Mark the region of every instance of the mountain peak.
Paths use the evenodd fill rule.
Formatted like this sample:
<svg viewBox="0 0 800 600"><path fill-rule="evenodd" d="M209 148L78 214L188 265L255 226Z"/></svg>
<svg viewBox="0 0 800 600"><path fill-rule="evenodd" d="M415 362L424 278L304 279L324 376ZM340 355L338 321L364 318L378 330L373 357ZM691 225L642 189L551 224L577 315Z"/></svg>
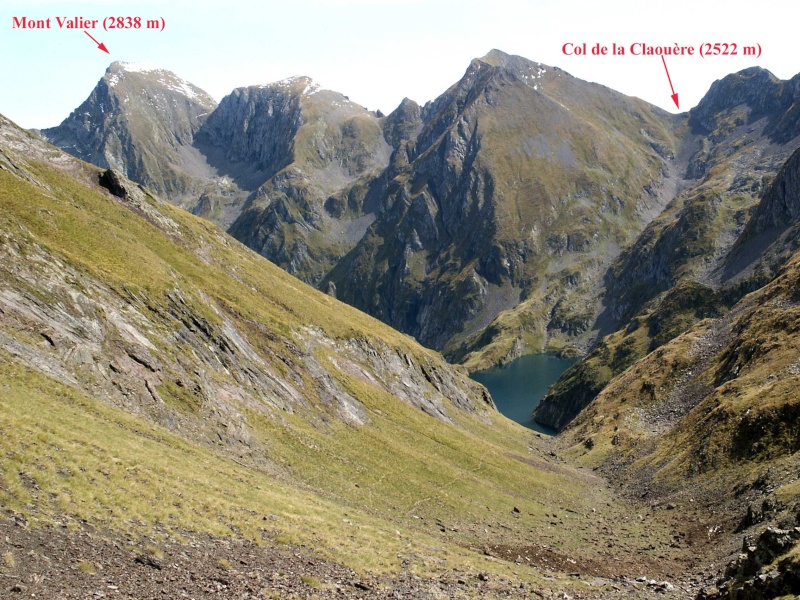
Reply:
<svg viewBox="0 0 800 600"><path fill-rule="evenodd" d="M305 76L292 76L275 82L260 86L260 88L278 88L301 95L313 95L318 92L322 91L322 87L317 83L313 81L311 77Z"/></svg>
<svg viewBox="0 0 800 600"><path fill-rule="evenodd" d="M112 168L168 197L175 198L194 181L194 174L205 167L184 149L191 145L194 136L207 115L217 107L214 99L201 89L168 70L149 64L116 61L110 64L89 97L58 126L43 130L42 135L53 144L68 149L71 154L104 168Z"/></svg>
<svg viewBox="0 0 800 600"><path fill-rule="evenodd" d="M482 68L491 67L503 69L532 87L538 90L543 78L547 79L558 72L559 76L563 73L560 69L516 55L512 55L497 49L492 49L484 57L473 59L466 73L477 72Z"/></svg>
<svg viewBox="0 0 800 600"><path fill-rule="evenodd" d="M109 73L124 71L125 72L137 72L164 71L166 70L150 63L136 62L114 61L109 66L106 72Z"/></svg>
<svg viewBox="0 0 800 600"><path fill-rule="evenodd" d="M750 67L715 81L695 108L690 111L691 122L708 131L714 131L718 114L740 106L747 106L755 115L765 115L779 110L792 100L786 96L784 82L762 67Z"/></svg>
<svg viewBox="0 0 800 600"><path fill-rule="evenodd" d="M215 104L206 92L170 71L161 67L147 63L115 61L111 63L107 69L103 78L109 88L114 88L123 81L132 76L134 79L145 78L148 85L156 85L178 93L191 100L197 100L205 104L211 103Z"/></svg>
<svg viewBox="0 0 800 600"><path fill-rule="evenodd" d="M487 54L479 59L483 62L497 66L505 65L512 56L498 49L491 49Z"/></svg>

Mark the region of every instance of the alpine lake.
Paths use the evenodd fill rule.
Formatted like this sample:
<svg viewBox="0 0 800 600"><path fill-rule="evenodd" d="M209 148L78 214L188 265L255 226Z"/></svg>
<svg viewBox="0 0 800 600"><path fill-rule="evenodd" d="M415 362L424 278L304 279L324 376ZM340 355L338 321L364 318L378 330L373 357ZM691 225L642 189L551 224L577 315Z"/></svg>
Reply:
<svg viewBox="0 0 800 600"><path fill-rule="evenodd" d="M484 385L490 392L500 413L517 423L543 434L554 435L555 431L535 423L532 417L532 413L546 393L550 385L556 382L563 372L575 363L577 359L567 359L548 354L525 355L504 366L476 372L471 375L473 379Z"/></svg>

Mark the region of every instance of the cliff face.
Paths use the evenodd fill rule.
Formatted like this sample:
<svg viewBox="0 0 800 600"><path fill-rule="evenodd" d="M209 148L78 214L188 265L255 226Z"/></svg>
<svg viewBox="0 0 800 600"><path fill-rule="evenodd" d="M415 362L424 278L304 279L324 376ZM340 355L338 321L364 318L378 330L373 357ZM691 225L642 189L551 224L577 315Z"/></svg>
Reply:
<svg viewBox="0 0 800 600"><path fill-rule="evenodd" d="M535 419L546 426L563 427L581 411L614 377L703 318L722 316L739 298L769 282L800 246L800 236L797 230L799 153L800 136L786 137L787 129L775 129L775 123L788 124L794 117L798 78L784 83L762 69L749 69L716 82L698 107L690 112L691 131L684 142L687 178L684 189L607 271L604 318L618 331L604 339L586 359L567 372L535 410Z"/></svg>
<svg viewBox="0 0 800 600"><path fill-rule="evenodd" d="M757 207L742 235L742 240L761 233L771 228L784 229L796 223L800 217L800 152L796 151L783 166L762 200Z"/></svg>
<svg viewBox="0 0 800 600"><path fill-rule="evenodd" d="M178 201L196 192L211 173L202 157L192 149L193 139L203 122L216 107L216 103L208 94L169 71L143 64L115 62L108 69L86 101L58 126L41 131L47 140L80 158L104 168L114 168L128 177Z"/></svg>
<svg viewBox="0 0 800 600"><path fill-rule="evenodd" d="M716 275L722 282L759 281L766 281L773 277L800 247L800 150L797 150L784 165L758 205L754 209L753 214Z"/></svg>
<svg viewBox="0 0 800 600"><path fill-rule="evenodd" d="M556 69L495 51L472 63L462 79L422 111L423 124L418 136L396 149L387 177L385 208L356 248L333 269L322 285L335 284L337 296L471 366L495 362L521 343L527 351L552 349L589 331L593 322L599 274L619 247L628 241L660 205L659 187L663 184L674 146L673 118L648 105L576 79Z"/></svg>
<svg viewBox="0 0 800 600"><path fill-rule="evenodd" d="M267 86L237 90L225 99L198 136L201 143L223 154L230 163L249 165L258 174L249 178L259 183L241 214L229 229L234 236L291 273L310 283L316 283L361 238L377 207L365 202L371 182L387 166L391 149L384 137L380 118L338 93L320 89L307 78L296 78Z"/></svg>

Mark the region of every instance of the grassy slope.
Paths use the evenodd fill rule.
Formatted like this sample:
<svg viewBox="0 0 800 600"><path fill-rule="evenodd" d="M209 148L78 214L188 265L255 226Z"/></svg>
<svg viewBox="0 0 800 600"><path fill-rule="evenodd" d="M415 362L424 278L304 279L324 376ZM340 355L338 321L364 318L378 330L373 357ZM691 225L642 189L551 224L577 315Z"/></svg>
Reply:
<svg viewBox="0 0 800 600"><path fill-rule="evenodd" d="M647 499L652 505L673 508L715 546L716 564L723 566L741 553L742 535L755 540L769 526L792 530L800 521L800 403L796 392L800 383L800 316L798 286L800 279L800 254L796 254L773 282L741 299L724 317L704 319L618 374L568 428L561 438L566 454L579 464L601 470L628 494ZM800 554L796 547L786 555L767 562L760 573L779 572L789 581L800 568ZM720 566L730 586L742 585Z"/></svg>
<svg viewBox="0 0 800 600"><path fill-rule="evenodd" d="M241 408L260 460L250 455L245 466L232 451L192 432L221 433L202 402L196 414L186 408L180 389L166 384L159 389L167 406L161 410L179 419L174 432L163 427L176 421L162 418L160 424L124 412L101 389L93 393L52 378L14 348L43 348L36 330L3 325L0 467L0 502L14 512L45 521L65 513L113 528L141 531L156 523L260 540L266 526L269 542L302 542L359 570L396 572L405 558L420 572L451 568L488 570L524 578L537 577L533 571L488 559L472 549L486 543L531 544L546 541L568 553L594 554L602 551L587 543L601 535L602 520L583 518L595 506L607 506L607 519L629 521L625 508L616 505L600 481L552 460L532 433L483 408L461 411L450 405L445 410L455 425L431 417L395 397L372 378L336 368L337 345L364 339L374 347L387 346L413 359L451 373L438 356L378 322L311 289L231 240L209 223L147 198L147 212L156 211L177 226L161 225L90 184L97 172L86 166L49 156L62 170L20 155L5 148L14 168L0 168L0 224L4 248L34 269L43 260L72 275L75 293L105 289L128 308L147 315L164 372L175 362L190 359L192 350L174 345L175 324L164 317L176 289L186 298L192 315L215 327L229 319L275 369L305 381L306 401L284 412L255 403ZM290 351L292 344L303 344L308 327L321 331L332 344L315 350L328 375L363 405L369 416L369 425L348 425L325 413L317 381ZM51 281L29 281L33 292L44 304L66 306L68 301ZM661 531L631 522L636 539L626 543L631 554ZM0 282L6 291L21 291L13 263L5 264ZM550 514L558 511L567 527L555 531ZM225 379L222 368L214 377Z"/></svg>
<svg viewBox="0 0 800 600"><path fill-rule="evenodd" d="M569 429L565 438L571 452L583 465L606 466L622 483L655 497L698 498L719 513L718 521L730 532L741 523L747 502L759 505L765 496L779 498L779 507L793 518L797 508L797 451L800 447L797 395L800 310L797 306L797 283L800 278L800 258L797 254L775 281L742 299L721 319L706 319L637 362L613 379Z"/></svg>
<svg viewBox="0 0 800 600"><path fill-rule="evenodd" d="M767 119L752 115L753 111L743 104L717 114L714 131L707 137L687 138L683 152L691 149L690 170L697 167L695 161L700 159L706 170L701 178L690 183L613 263L606 276L606 311L619 329L604 338L586 358L572 367L557 383L543 404L569 404L580 409L593 399L610 380L660 345L686 331L700 319L722 314L745 293L766 280L764 275L748 284L721 285L715 272L725 259L759 201L785 159L797 145L797 139L781 145L767 136Z"/></svg>
<svg viewBox="0 0 800 600"><path fill-rule="evenodd" d="M472 370L501 362L519 340L526 351L574 352L573 343L586 337L595 316L600 272L643 225L642 213L657 201L641 191L661 184L666 162L648 144L648 139L666 155L674 154L680 121L671 121L642 101L627 98L567 76L553 77L543 86L545 97L524 98L528 86L521 85L520 100L509 91L511 110L503 114L498 106L480 122L486 158L496 182L496 195L502 199L497 208L497 241L510 247L523 241L532 246L521 279L526 280L525 301L497 315L489 327L466 343L467 354L460 361ZM547 153L531 156L530 144L550 143ZM572 160L560 165L559 156L566 153ZM584 250L569 250L568 243Z"/></svg>

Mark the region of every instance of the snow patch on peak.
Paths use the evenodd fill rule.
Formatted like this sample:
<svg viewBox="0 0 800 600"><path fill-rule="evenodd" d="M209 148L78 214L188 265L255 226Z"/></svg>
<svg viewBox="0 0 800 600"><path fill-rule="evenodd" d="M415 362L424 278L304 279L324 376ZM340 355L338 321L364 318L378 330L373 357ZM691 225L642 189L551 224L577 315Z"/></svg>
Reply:
<svg viewBox="0 0 800 600"><path fill-rule="evenodd" d="M314 82L310 82L304 89L302 93L305 95L312 95L320 91L321 89L320 85Z"/></svg>
<svg viewBox="0 0 800 600"><path fill-rule="evenodd" d="M109 68L107 72L108 79L107 80L110 87L114 87L121 80L123 73L144 73L156 71L163 71L163 69L148 63L115 61Z"/></svg>
<svg viewBox="0 0 800 600"><path fill-rule="evenodd" d="M275 81L275 85L282 87L289 87L303 81L311 82L310 78L302 76L292 76L294 77L289 77L276 82Z"/></svg>
<svg viewBox="0 0 800 600"><path fill-rule="evenodd" d="M160 71L164 69L149 63L137 62L120 62L116 63L124 70L128 72L134 72L141 73L153 71Z"/></svg>
<svg viewBox="0 0 800 600"><path fill-rule="evenodd" d="M174 75L174 81L170 82L163 80L164 79L159 80L163 85L169 89L180 93L190 99L196 99L199 95L188 82Z"/></svg>
<svg viewBox="0 0 800 600"><path fill-rule="evenodd" d="M109 87L113 87L121 81L124 73L158 73L157 83L169 90L180 93L189 99L193 100L201 96L198 92L199 90L187 81L179 77L170 71L148 63L134 62L123 62L119 61L112 64L109 70L109 75L107 81Z"/></svg>
<svg viewBox="0 0 800 600"><path fill-rule="evenodd" d="M305 82L305 86L301 93L304 95L312 95L318 92L322 89L320 85L313 81L310 77L304 76L293 76L275 82L271 84L260 86L261 88L272 87L278 87L284 89L289 89Z"/></svg>

